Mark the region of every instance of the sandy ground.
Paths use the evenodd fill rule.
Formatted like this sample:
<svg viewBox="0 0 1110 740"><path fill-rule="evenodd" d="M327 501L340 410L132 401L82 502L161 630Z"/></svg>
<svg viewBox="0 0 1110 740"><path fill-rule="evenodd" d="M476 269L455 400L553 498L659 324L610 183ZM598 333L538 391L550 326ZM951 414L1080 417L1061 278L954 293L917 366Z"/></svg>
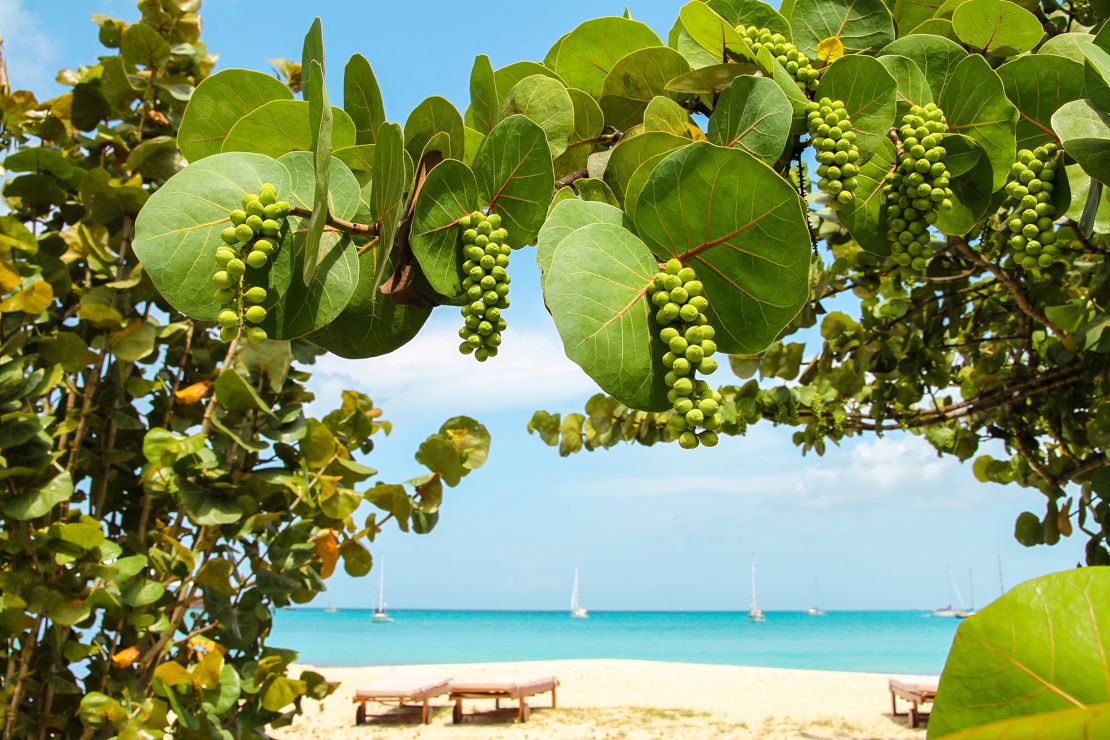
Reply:
<svg viewBox="0 0 1110 740"><path fill-rule="evenodd" d="M904 717L892 718L886 674L875 674L668 663L625 660L570 660L519 663L314 669L342 686L322 704L305 702L306 713L291 727L272 733L277 738L379 738L464 739L509 738L539 740L753 738L914 738L924 740L924 730L909 730ZM469 700L463 703L466 715L463 725L453 725L451 705L443 695L432 702L436 708L429 726L419 724L419 708L369 704L369 724L356 727L352 699L355 688L381 679L449 677L468 681L485 677L522 678L554 675L559 678L558 709L550 709L550 695L534 696L528 703L534 709L528 723L516 724L516 708L506 701L501 712L494 711L493 701Z"/></svg>

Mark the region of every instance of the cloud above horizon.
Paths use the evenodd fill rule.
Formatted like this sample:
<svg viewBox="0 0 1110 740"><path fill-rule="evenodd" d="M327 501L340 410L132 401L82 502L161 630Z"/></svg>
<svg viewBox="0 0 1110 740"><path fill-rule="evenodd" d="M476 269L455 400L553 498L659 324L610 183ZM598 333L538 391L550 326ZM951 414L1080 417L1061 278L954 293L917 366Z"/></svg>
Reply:
<svg viewBox="0 0 1110 740"><path fill-rule="evenodd" d="M0 30L4 43L4 55L12 90L31 90L41 97L46 97L45 92L53 87L59 53L57 44L35 13L28 9L25 0L4 0L0 5Z"/></svg>

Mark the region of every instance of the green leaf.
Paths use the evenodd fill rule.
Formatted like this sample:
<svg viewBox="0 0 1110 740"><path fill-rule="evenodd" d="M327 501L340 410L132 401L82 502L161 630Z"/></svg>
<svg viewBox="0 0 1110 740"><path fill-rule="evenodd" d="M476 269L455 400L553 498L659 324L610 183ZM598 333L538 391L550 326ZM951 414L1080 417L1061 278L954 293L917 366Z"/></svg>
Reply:
<svg viewBox="0 0 1110 740"><path fill-rule="evenodd" d="M415 455L417 462L423 465L434 473L438 473L448 485L454 486L459 483L464 472L457 452L447 439L439 435L431 435L420 446Z"/></svg>
<svg viewBox="0 0 1110 740"><path fill-rule="evenodd" d="M777 59L772 57L765 46L757 55L758 65L764 75L768 75L780 88L791 102L793 114L792 121L792 133L797 135L805 133L809 99L801 90L794 79Z"/></svg>
<svg viewBox="0 0 1110 740"><path fill-rule="evenodd" d="M457 160L446 159L429 172L417 196L409 238L409 243L423 273L432 289L449 301L457 300L462 295L461 245L458 224L459 218L471 213L480 206L477 182L470 168Z"/></svg>
<svg viewBox="0 0 1110 740"><path fill-rule="evenodd" d="M276 676L262 692L262 708L271 712L279 712L305 693L307 687L304 681L290 679L284 676Z"/></svg>
<svg viewBox="0 0 1110 740"><path fill-rule="evenodd" d="M665 46L656 46L637 50L618 60L605 78L600 104L606 123L619 130L626 130L642 122L644 111L653 97L667 94L667 83L674 78L690 71L690 65L683 56L676 51Z"/></svg>
<svg viewBox="0 0 1110 740"><path fill-rule="evenodd" d="M1051 127L1051 116L1061 105L1083 97L1084 87L1081 65L1064 57L1039 53L1020 57L998 67L996 71L1003 83L1007 96L1016 107L1019 114L1016 133L1016 149L1031 149L1056 140Z"/></svg>
<svg viewBox="0 0 1110 740"><path fill-rule="evenodd" d="M374 156L375 146L371 144L363 144L331 151L333 156L338 159L354 171L372 174L374 169Z"/></svg>
<svg viewBox="0 0 1110 740"><path fill-rule="evenodd" d="M121 601L125 606L134 607L140 607L147 606L156 602L165 594L165 588L161 583L140 577L132 582L121 591Z"/></svg>
<svg viewBox="0 0 1110 740"><path fill-rule="evenodd" d="M404 126L404 146L414 163L419 163L426 147L436 134L447 133L449 145L440 150L445 158L462 159L464 144L463 120L456 108L447 99L437 96L432 96L424 100L411 112Z"/></svg>
<svg viewBox="0 0 1110 740"><path fill-rule="evenodd" d="M72 478L68 472L62 472L48 482L19 494L3 500L3 510L5 515L20 521L26 521L43 516L58 504L70 499L74 491Z"/></svg>
<svg viewBox="0 0 1110 740"><path fill-rule="evenodd" d="M626 189L634 173L646 161L660 154L684 147L692 143L689 139L661 132L650 132L622 139L614 149L604 172L604 181L609 185L619 202L626 202Z"/></svg>
<svg viewBox="0 0 1110 740"><path fill-rule="evenodd" d="M212 276L220 269L213 257L221 245L220 230L230 225L229 212L239 206L243 193L257 193L262 183L271 182L283 198L291 190L291 175L284 165L266 156L248 153L224 153L207 157L176 174L153 194L137 217L133 249L158 292L177 310L198 320L214 320L220 308L213 300ZM247 270L251 283L266 288L268 296L266 307L276 302L290 284L292 272L292 238L285 233L269 265L262 271Z"/></svg>
<svg viewBox="0 0 1110 740"><path fill-rule="evenodd" d="M948 736L954 740L1013 740L1017 738L1089 738L1110 736L1110 704L1097 704L993 722L968 729Z"/></svg>
<svg viewBox="0 0 1110 740"><path fill-rule="evenodd" d="M496 84L494 72L488 56L479 54L475 59L470 78L470 89L471 102L465 118L466 123L482 134L488 134L500 119L499 113L501 106Z"/></svg>
<svg viewBox="0 0 1110 740"><path fill-rule="evenodd" d="M1110 53L1093 43L1083 43L1082 48L1085 53L1085 79L1086 97L1091 100L1095 107L1102 110L1110 109Z"/></svg>
<svg viewBox="0 0 1110 740"><path fill-rule="evenodd" d="M602 94L605 78L616 62L629 53L645 47L663 45L657 35L646 25L638 21L616 17L603 17L584 22L562 38L552 50L554 57L550 66L569 87L576 87L596 98Z"/></svg>
<svg viewBox="0 0 1110 740"><path fill-rule="evenodd" d="M1102 647L1110 634L1110 611L1104 607L1110 597L1110 567L1091 567L1047 575L1022 583L960 624L943 672L929 727L930 737L942 737L958 731L996 721L1107 702L1110 697L1110 675Z"/></svg>
<svg viewBox="0 0 1110 740"><path fill-rule="evenodd" d="M362 577L372 570L373 560L369 551L359 542L355 540L348 540L340 547L340 554L343 560L345 573L353 577Z"/></svg>
<svg viewBox="0 0 1110 740"><path fill-rule="evenodd" d="M375 158L369 202L372 216L379 225L379 244L392 245L400 222L404 214L405 191L409 178L406 170L404 146L404 139L401 128L398 124L386 122L379 129L374 154Z"/></svg>
<svg viewBox="0 0 1110 740"><path fill-rule="evenodd" d="M863 159L867 158L885 141L894 121L897 104L897 86L895 80L881 63L876 58L859 55L849 55L840 58L829 66L822 77L815 98L828 97L833 100L842 100L850 117L853 129L857 134L857 145Z"/></svg>
<svg viewBox="0 0 1110 740"><path fill-rule="evenodd" d="M896 55L885 55L877 58L896 83L897 106L895 115L898 120L908 112L909 108L914 105L924 106L932 101L932 94L924 74L914 61L907 57Z"/></svg>
<svg viewBox="0 0 1110 740"><path fill-rule="evenodd" d="M791 126L792 110L790 102L784 93L772 80L761 77L744 76L734 80L721 94L709 122L708 137L711 142L722 146L740 148L768 164L773 164L779 159L785 149Z"/></svg>
<svg viewBox="0 0 1110 740"><path fill-rule="evenodd" d="M944 234L957 235L967 234L990 209L993 189L991 164L986 152L973 138L957 134L947 134L943 140L947 155L945 159L953 193L953 208L938 214L936 228Z"/></svg>
<svg viewBox="0 0 1110 740"><path fill-rule="evenodd" d="M912 34L901 38L889 44L880 51L880 55L897 55L911 59L923 73L928 83L932 102L937 102L953 75L957 66L968 57L967 52L955 42L940 36L925 34Z"/></svg>
<svg viewBox="0 0 1110 740"><path fill-rule="evenodd" d="M1104 183L1110 183L1110 116L1092 105L1091 101L1083 99L1071 102L1064 105L1052 115L1052 125L1064 147L1088 175Z"/></svg>
<svg viewBox="0 0 1110 740"><path fill-rule="evenodd" d="M698 68L674 78L667 83L666 89L671 92L696 95L701 94L714 96L720 93L736 79L742 76L755 74L757 70L755 63L746 63L717 64ZM701 0L691 0L699 4Z"/></svg>
<svg viewBox="0 0 1110 740"><path fill-rule="evenodd" d="M240 118L227 134L222 147L222 152L255 152L276 158L292 151L313 151L313 138L309 103L305 101L275 100L260 106ZM349 115L342 109L331 107L333 121L332 146L337 149L356 145L355 126Z"/></svg>
<svg viewBox="0 0 1110 740"><path fill-rule="evenodd" d="M439 433L450 441L459 455L465 471L472 471L482 466L488 458L491 439L488 429L482 424L467 416L457 416L449 419L440 426Z"/></svg>
<svg viewBox="0 0 1110 740"><path fill-rule="evenodd" d="M322 34L322 23L321 18L317 16L313 21L303 40L301 61L302 87L306 92L312 86L322 86L324 82L323 77L325 69L324 48ZM319 70L314 70L310 64L315 61L319 66ZM318 74L318 78L314 80L313 76Z"/></svg>
<svg viewBox="0 0 1110 740"><path fill-rule="evenodd" d="M839 38L844 46L845 54L855 54L879 49L895 39L893 20L884 0L797 0L791 10L790 23L793 33L792 42L813 61L818 60L817 47L820 42L829 38Z"/></svg>
<svg viewBox="0 0 1110 740"><path fill-rule="evenodd" d="M355 126L357 144L374 144L378 130L385 119L384 107L379 86L369 61L362 54L355 54L349 60L344 71L344 93L343 108L349 115Z"/></svg>
<svg viewBox="0 0 1110 740"><path fill-rule="evenodd" d="M207 489L188 481L183 481L180 486L177 495L185 512L194 523L201 526L216 526L235 523L244 516L243 506L238 500L220 492L211 492Z"/></svg>
<svg viewBox="0 0 1110 740"><path fill-rule="evenodd" d="M1047 39L1037 52L1038 55L1057 55L1065 57L1081 64L1085 64L1086 56L1082 44L1094 40L1093 35L1086 33L1063 33Z"/></svg>
<svg viewBox="0 0 1110 740"><path fill-rule="evenodd" d="M552 68L534 62L520 61L494 71L494 76L496 91L499 99L503 99L514 86L522 79L537 74L544 75L556 80L565 82Z"/></svg>
<svg viewBox="0 0 1110 740"><path fill-rule="evenodd" d="M607 203L616 207L620 206L615 195L609 187L603 180L592 178L582 178L574 182L573 187L577 191L580 198L584 201L594 201Z"/></svg>
<svg viewBox="0 0 1110 740"><path fill-rule="evenodd" d="M895 171L898 161L897 148L889 139L880 145L871 158L861 166L853 201L841 207L837 214L840 222L865 251L881 256L889 255L891 250L885 218L885 200L883 188L887 178Z"/></svg>
<svg viewBox="0 0 1110 740"><path fill-rule="evenodd" d="M634 218L638 233L660 259L676 257L695 269L706 290L709 322L716 328L716 342L721 351L731 354L752 354L765 349L797 314L808 297L808 279L811 245L804 204L793 186L766 165L742 150L719 147L700 141L667 156L652 172L639 196Z"/></svg>
<svg viewBox="0 0 1110 740"><path fill-rule="evenodd" d="M149 71L162 66L169 60L170 52L169 44L158 31L145 23L139 22L127 27L120 44L120 52L125 61L131 64L146 67Z"/></svg>
<svg viewBox="0 0 1110 740"><path fill-rule="evenodd" d="M551 258L544 287L545 296L568 357L579 365L605 391L629 407L647 410L662 410L668 406L663 378L667 369L662 365L651 305L646 296L649 285L659 269L658 262L644 243L628 230L614 223L592 223L573 230L563 238Z"/></svg>
<svg viewBox="0 0 1110 740"><path fill-rule="evenodd" d="M545 283L552 259L560 243L571 233L579 228L594 223L607 223L632 228L622 210L605 203L572 199L557 204L548 216L537 238L536 262L541 271L541 284Z"/></svg>
<svg viewBox="0 0 1110 740"><path fill-rule="evenodd" d="M731 59L753 59L751 48L735 28L734 24L722 17L709 6L699 0L694 0L685 4L680 10L679 17L685 31L697 44L710 53L717 63L724 63Z"/></svg>
<svg viewBox="0 0 1110 740"><path fill-rule="evenodd" d="M555 171L560 173L576 171L585 167L588 157L601 147L596 140L604 128L604 116L598 103L584 91L569 87L568 92L572 101L574 126L565 151L554 161Z"/></svg>
<svg viewBox="0 0 1110 740"><path fill-rule="evenodd" d="M574 106L568 90L561 82L543 75L532 75L518 82L506 95L500 111L494 120L498 121L515 114L523 115L544 129L552 159L566 151L568 141L574 130Z"/></svg>
<svg viewBox="0 0 1110 740"><path fill-rule="evenodd" d="M671 98L656 95L648 104L644 112L644 128L645 132L659 131L679 136L689 135L692 124L689 113ZM713 119L709 120L711 127Z"/></svg>
<svg viewBox="0 0 1110 740"><path fill-rule="evenodd" d="M143 321L136 318L125 328L108 335L110 352L122 361L136 362L150 355L154 351L158 328L151 320Z"/></svg>
<svg viewBox="0 0 1110 740"><path fill-rule="evenodd" d="M901 34L905 36L907 32L932 18L939 7L945 4L945 0L916 0L912 2L898 2L892 3L893 18Z"/></svg>
<svg viewBox="0 0 1110 740"><path fill-rule="evenodd" d="M313 58L309 66L311 70L305 90L309 101L314 177L314 185L311 209L312 213L304 240L303 250L298 250L301 254L303 264L302 275L305 285L312 285L327 245L321 239L329 211L329 178L331 166L331 140L333 121L324 80L322 65Z"/></svg>
<svg viewBox="0 0 1110 740"><path fill-rule="evenodd" d="M242 412L253 410L272 416L269 405L261 399L255 390L239 372L229 368L221 373L215 382L214 387L216 398L223 407L231 411Z"/></svg>
<svg viewBox="0 0 1110 740"><path fill-rule="evenodd" d="M697 69L719 63L720 59L705 49L693 39L682 24L681 18L676 18L668 37L668 46L677 50L690 64L692 69Z"/></svg>
<svg viewBox="0 0 1110 740"><path fill-rule="evenodd" d="M203 80L193 92L180 124L177 142L183 156L192 162L220 152L225 139L237 121L266 103L277 100L292 100L292 93L286 85L270 75L245 69L231 69L222 71Z"/></svg>
<svg viewBox="0 0 1110 740"><path fill-rule="evenodd" d="M279 302L269 309L267 317L261 325L271 339L294 339L321 328L339 315L353 293L359 277L357 253L349 238L334 230L325 233L320 245L322 255L316 277L309 286L301 280L293 280ZM278 160L289 171L290 183L285 199L293 206L310 209L316 183L313 155L307 152L291 152ZM352 172L336 158L330 158L329 199L331 213L342 219L352 219L359 208L360 187ZM294 269L298 275L303 274L303 265L306 219L291 216L288 220L293 237Z"/></svg>
<svg viewBox="0 0 1110 740"><path fill-rule="evenodd" d="M950 79L937 100L946 117L950 132L967 135L979 143L987 153L993 169L992 192L1004 186L1009 176L1010 168L1016 157L1016 141L1015 128L1018 117L1017 109L1006 97L1002 81L981 55L972 55L967 57L957 65Z"/></svg>
<svg viewBox="0 0 1110 740"><path fill-rule="evenodd" d="M476 157L474 169L480 198L488 204L489 211L502 215L503 226L508 232L507 242L515 248L519 248L533 241L546 216L554 185L554 175L545 133L538 125L521 115L513 115L499 122L484 141Z"/></svg>
<svg viewBox="0 0 1110 740"><path fill-rule="evenodd" d="M952 23L956 34L963 43L986 54L997 56L1014 56L1030 50L1036 46L1044 34L1040 21L1029 11L1008 0L966 0L957 7L952 16Z"/></svg>
<svg viewBox="0 0 1110 740"><path fill-rule="evenodd" d="M774 33L782 33L788 40L791 36L791 28L787 19L768 4L759 0L708 0L707 5L734 27L738 25L749 26L753 25L762 28L767 28Z"/></svg>

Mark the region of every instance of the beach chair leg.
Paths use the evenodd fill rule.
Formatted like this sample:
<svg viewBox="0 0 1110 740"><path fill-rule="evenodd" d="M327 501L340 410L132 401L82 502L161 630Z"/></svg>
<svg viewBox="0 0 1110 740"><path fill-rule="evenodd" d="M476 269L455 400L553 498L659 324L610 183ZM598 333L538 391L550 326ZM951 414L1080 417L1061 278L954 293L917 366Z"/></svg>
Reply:
<svg viewBox="0 0 1110 740"><path fill-rule="evenodd" d="M553 687L551 691L552 696L551 705L553 709L557 708L556 690L557 689Z"/></svg>
<svg viewBox="0 0 1110 740"><path fill-rule="evenodd" d="M501 709L500 700L499 698L495 698L495 707L496 711Z"/></svg>
<svg viewBox="0 0 1110 740"><path fill-rule="evenodd" d="M524 697L519 698L518 721L522 723L527 722L530 715L530 708L526 702Z"/></svg>
<svg viewBox="0 0 1110 740"><path fill-rule="evenodd" d="M356 725L364 725L366 722L366 705L364 702L359 704L356 710Z"/></svg>
<svg viewBox="0 0 1110 740"><path fill-rule="evenodd" d="M917 702L914 702L912 707L909 713L909 726L912 728L916 728L918 725L919 715Z"/></svg>
<svg viewBox="0 0 1110 740"><path fill-rule="evenodd" d="M423 701L422 709L421 718L423 724L428 724L430 720L429 713L429 703L427 697Z"/></svg>
<svg viewBox="0 0 1110 740"><path fill-rule="evenodd" d="M463 713L462 700L457 698L453 709L452 720L454 724L461 724L463 720Z"/></svg>
<svg viewBox="0 0 1110 740"><path fill-rule="evenodd" d="M898 716L896 700L896 697L893 691L891 691L891 695L892 715L896 718Z"/></svg>

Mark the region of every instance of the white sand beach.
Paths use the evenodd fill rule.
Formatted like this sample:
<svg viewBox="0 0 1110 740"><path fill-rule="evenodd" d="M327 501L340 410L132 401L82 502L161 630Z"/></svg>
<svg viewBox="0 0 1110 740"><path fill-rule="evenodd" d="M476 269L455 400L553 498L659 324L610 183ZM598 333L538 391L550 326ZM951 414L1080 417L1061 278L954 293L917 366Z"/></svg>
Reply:
<svg viewBox="0 0 1110 740"><path fill-rule="evenodd" d="M323 705L305 701L306 713L290 727L272 733L277 738L504 738L569 740L573 739L734 738L916 738L924 740L924 729L909 730L904 717L892 718L886 674L860 673L672 663L629 660L563 660L535 662L313 669L342 685ZM550 695L535 696L528 704L534 709L527 724L515 724L516 709L508 702L496 713L492 701L465 701L466 721L461 725L453 725L451 707L445 695L433 701L436 709L429 725L419 724L419 710L370 704L368 725L355 726L354 688L379 680L401 677L449 677L465 680L487 678L552 676L559 677L558 709L550 709Z"/></svg>

